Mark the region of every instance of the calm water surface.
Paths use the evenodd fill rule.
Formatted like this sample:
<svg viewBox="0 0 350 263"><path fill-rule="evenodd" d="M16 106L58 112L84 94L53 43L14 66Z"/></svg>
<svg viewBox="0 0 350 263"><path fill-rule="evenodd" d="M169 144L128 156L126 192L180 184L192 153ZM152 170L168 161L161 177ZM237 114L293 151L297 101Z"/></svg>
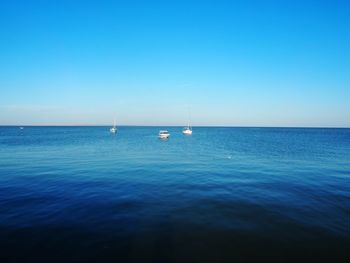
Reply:
<svg viewBox="0 0 350 263"><path fill-rule="evenodd" d="M165 127L120 127L117 135L108 134L109 127L25 127L22 131L17 127L0 127L0 262L256 262L266 261L275 262L350 262L350 129L242 128L194 128L192 136L182 136L180 127L168 128L172 138L166 141L157 140L158 130Z"/></svg>

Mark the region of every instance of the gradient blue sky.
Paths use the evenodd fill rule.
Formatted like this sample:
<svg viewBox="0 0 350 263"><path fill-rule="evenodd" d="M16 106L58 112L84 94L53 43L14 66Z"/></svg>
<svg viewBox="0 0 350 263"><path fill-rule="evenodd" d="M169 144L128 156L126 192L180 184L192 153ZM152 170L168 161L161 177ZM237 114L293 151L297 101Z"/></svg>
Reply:
<svg viewBox="0 0 350 263"><path fill-rule="evenodd" d="M326 126L350 127L350 1L144 1L29 1L0 1L0 125L91 124L111 124L115 116L118 124L135 125L182 125L187 123L187 108L190 104L193 125L266 126Z"/></svg>

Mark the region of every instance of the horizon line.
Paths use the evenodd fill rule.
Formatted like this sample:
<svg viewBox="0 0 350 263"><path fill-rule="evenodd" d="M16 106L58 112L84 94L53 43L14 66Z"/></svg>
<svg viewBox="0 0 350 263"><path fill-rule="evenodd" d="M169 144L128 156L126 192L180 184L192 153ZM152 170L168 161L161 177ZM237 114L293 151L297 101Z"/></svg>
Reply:
<svg viewBox="0 0 350 263"><path fill-rule="evenodd" d="M315 128L324 129L349 129L350 127L342 126L271 126L267 125L267 126L234 125L193 125L190 127L207 128L304 128L317 129ZM4 124L0 124L0 127L109 127L112 125L108 124L39 124L41 125L29 124L22 125L12 124L8 125ZM186 127L183 125L119 125L116 127Z"/></svg>

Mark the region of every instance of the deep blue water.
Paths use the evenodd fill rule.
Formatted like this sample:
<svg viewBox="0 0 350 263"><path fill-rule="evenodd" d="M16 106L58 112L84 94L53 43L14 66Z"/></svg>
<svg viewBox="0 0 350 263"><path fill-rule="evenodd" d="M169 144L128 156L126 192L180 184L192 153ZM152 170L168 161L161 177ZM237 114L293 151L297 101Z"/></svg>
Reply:
<svg viewBox="0 0 350 263"><path fill-rule="evenodd" d="M194 128L193 135L188 137L181 135L181 127L170 127L171 138L165 142L156 138L160 127L120 127L117 135L110 135L107 127L25 127L22 131L17 127L0 127L0 262L246 262L301 262L350 262L350 129L256 128Z"/></svg>

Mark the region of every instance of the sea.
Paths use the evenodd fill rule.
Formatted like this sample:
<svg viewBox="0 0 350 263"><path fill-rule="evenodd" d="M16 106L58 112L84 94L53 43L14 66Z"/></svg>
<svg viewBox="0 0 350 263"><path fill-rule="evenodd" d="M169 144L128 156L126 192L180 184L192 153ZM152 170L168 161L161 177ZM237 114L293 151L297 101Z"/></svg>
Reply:
<svg viewBox="0 0 350 263"><path fill-rule="evenodd" d="M181 127L147 127L119 126L117 134L111 134L108 127L44 127L26 126L22 128L0 126L0 262L216 262L350 262L350 129L338 128L194 127L192 136L183 136ZM157 136L160 129L167 129L171 134L169 140L160 140Z"/></svg>

